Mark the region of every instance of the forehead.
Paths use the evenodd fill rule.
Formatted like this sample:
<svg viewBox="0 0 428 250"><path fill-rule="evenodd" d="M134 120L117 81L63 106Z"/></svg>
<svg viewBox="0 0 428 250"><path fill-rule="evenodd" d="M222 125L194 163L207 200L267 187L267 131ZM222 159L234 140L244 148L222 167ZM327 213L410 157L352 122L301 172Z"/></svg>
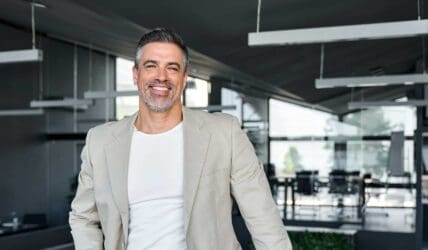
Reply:
<svg viewBox="0 0 428 250"><path fill-rule="evenodd" d="M142 47L142 49L141 60L145 61L146 60L162 60L175 61L181 63L184 58L184 55L180 47L173 43L165 42L150 42Z"/></svg>

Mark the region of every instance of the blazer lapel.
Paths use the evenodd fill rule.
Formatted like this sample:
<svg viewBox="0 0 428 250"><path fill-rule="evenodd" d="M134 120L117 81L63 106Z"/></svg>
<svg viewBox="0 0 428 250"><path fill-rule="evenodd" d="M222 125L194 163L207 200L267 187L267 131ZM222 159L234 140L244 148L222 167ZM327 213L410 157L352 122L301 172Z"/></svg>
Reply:
<svg viewBox="0 0 428 250"><path fill-rule="evenodd" d="M109 176L113 197L118 208L121 214L125 239L127 238L128 232L129 211L128 192L128 174L129 156L133 130L134 122L137 116L137 113L117 124L119 127L113 131L113 140L105 147L105 151Z"/></svg>
<svg viewBox="0 0 428 250"><path fill-rule="evenodd" d="M184 151L184 175L183 186L184 198L185 220L185 232L187 233L190 218L197 189L207 153L211 135L205 131L202 131L203 123L201 119L198 119L192 111L183 108L183 129Z"/></svg>

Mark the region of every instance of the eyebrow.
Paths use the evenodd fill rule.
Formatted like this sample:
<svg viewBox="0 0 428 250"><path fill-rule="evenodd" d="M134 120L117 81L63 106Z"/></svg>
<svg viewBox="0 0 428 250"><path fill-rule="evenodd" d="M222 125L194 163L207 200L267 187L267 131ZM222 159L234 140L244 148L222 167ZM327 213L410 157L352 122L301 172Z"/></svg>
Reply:
<svg viewBox="0 0 428 250"><path fill-rule="evenodd" d="M152 60L147 60L145 61L144 61L143 65L146 65L152 63L157 65L159 64L158 61ZM167 66L169 66L173 65L179 68L180 69L181 69L181 65L179 63L173 62L169 62L168 61Z"/></svg>
<svg viewBox="0 0 428 250"><path fill-rule="evenodd" d="M158 62L154 60L147 60L143 62L143 65L150 64L148 63L158 64Z"/></svg>

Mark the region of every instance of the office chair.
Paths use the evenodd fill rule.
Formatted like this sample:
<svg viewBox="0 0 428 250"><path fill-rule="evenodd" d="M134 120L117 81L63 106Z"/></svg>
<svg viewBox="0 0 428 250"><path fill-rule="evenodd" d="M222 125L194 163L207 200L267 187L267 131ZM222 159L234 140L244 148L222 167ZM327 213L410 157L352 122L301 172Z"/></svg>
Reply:
<svg viewBox="0 0 428 250"><path fill-rule="evenodd" d="M411 193L411 176L409 172L404 172L404 145L405 137L403 131L396 132L391 132L391 141L389 150L388 155L388 159L386 171L386 178L383 192L375 192L377 193L369 192L367 194L367 200L363 210L364 212L364 217L368 215L381 216L388 217L389 213L384 211L385 206L383 205L380 207L383 211L375 212L373 211L367 212L367 204L372 197L383 197L382 199L385 204L386 200L385 196L386 197L388 193L389 185L391 177L405 177L407 180L407 184Z"/></svg>
<svg viewBox="0 0 428 250"><path fill-rule="evenodd" d="M304 171L300 171L296 172L296 176L293 185L293 192L304 196L314 196L312 197L318 198L317 194L318 192L319 187L318 176L319 172L317 170L313 171L307 170L302 170ZM316 215L316 211L313 210L313 211L312 215ZM319 201L317 201L317 206L319 209Z"/></svg>
<svg viewBox="0 0 428 250"><path fill-rule="evenodd" d="M391 132L391 142L389 151L388 156L387 175L386 184L386 188L385 192L387 193L389 186L389 181L390 177L402 177L407 179L407 183L411 193L411 173L404 171L404 146L405 136L403 130L398 132Z"/></svg>
<svg viewBox="0 0 428 250"><path fill-rule="evenodd" d="M387 195L389 186L390 178L393 177L405 178L407 182L407 187L410 193L412 193L411 177L411 173L404 170L404 146L405 138L404 131L400 131L396 132L391 132L391 142L388 156L387 175L385 191L385 195ZM405 214L405 218L411 217L410 218L414 217L414 213ZM414 222L410 224L414 227ZM415 220L410 220L413 221Z"/></svg>
<svg viewBox="0 0 428 250"><path fill-rule="evenodd" d="M265 173L267 177L271 192L276 202L277 201L278 189L278 185L279 187L278 181L276 177L276 170L275 165L271 163L268 163L263 165Z"/></svg>
<svg viewBox="0 0 428 250"><path fill-rule="evenodd" d="M336 194L337 204L338 209L339 207L339 211L336 215L336 217L341 218L345 218L344 209L345 209L344 200L344 196L347 195L357 194L360 190L361 181L359 177L360 173L359 171L355 171L349 172L342 170L337 169L333 170L329 174L329 194Z"/></svg>

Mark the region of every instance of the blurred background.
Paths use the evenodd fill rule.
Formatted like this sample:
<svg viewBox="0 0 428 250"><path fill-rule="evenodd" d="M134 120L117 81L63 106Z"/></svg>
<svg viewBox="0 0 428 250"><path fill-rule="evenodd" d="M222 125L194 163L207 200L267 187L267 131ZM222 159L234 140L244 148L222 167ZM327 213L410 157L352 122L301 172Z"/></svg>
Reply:
<svg viewBox="0 0 428 250"><path fill-rule="evenodd" d="M138 111L138 96L131 76L136 44L142 34L156 27L169 27L181 35L190 48L190 76L182 99L185 106L210 112L223 112L236 116L253 144L257 155L263 163L273 196L295 249L428 249L428 100L427 49L428 20L424 19L428 10L423 0L381 0L315 1L301 0L172 1L54 0L1 0L0 5L0 195L0 249L74 249L68 225L68 215L80 167L80 155L88 129L105 122L117 120ZM234 207L232 215L235 231L244 250L254 248L238 208Z"/></svg>

